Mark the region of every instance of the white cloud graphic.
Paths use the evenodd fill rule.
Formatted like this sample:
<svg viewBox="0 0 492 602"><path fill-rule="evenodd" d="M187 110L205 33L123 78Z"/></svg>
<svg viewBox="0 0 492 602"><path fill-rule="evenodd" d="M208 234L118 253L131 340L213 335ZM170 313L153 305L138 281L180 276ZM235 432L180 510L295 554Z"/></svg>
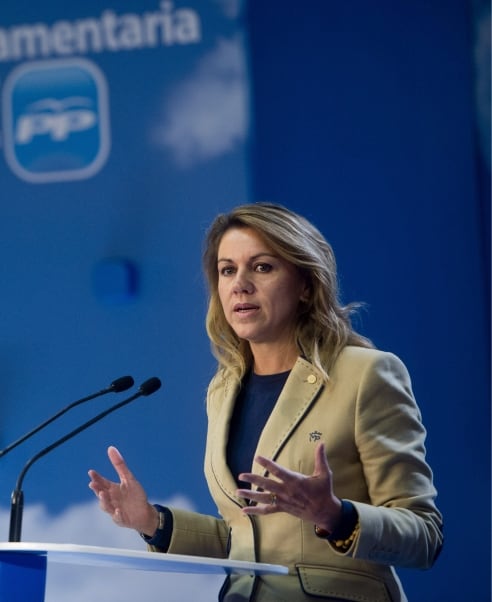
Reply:
<svg viewBox="0 0 492 602"><path fill-rule="evenodd" d="M48 568L45 602L92 602L96 600L107 602L134 602L141 599L162 600L169 602L188 602L193 599L202 602L216 602L219 589L224 579L222 575L200 575L150 572L103 567L79 566L67 564L49 563ZM26 506L23 519L23 541L51 543L67 543L127 549L145 550L145 544L133 530L117 527L106 514L100 510L96 501L71 506L60 515L50 516L42 505ZM161 503L193 510L192 504L185 497L176 497ZM0 524L7 526L9 522L9 512L0 508Z"/></svg>
<svg viewBox="0 0 492 602"><path fill-rule="evenodd" d="M245 140L249 125L248 92L248 82L242 37L238 35L232 39L220 39L213 51L202 58L193 74L178 85L165 101L162 122L152 131L152 139L155 144L170 150L177 164L182 167L189 167L201 162L218 157L231 151Z"/></svg>

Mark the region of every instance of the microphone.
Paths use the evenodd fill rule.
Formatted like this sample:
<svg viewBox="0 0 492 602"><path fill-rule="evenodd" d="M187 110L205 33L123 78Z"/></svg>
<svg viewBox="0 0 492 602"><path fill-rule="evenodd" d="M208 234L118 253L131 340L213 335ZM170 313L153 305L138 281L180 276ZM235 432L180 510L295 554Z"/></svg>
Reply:
<svg viewBox="0 0 492 602"><path fill-rule="evenodd" d="M118 393L126 390L133 386L135 380L130 376L123 376L113 381L108 387L88 396L74 402L58 412L50 418L39 425L0 451L0 458L35 434L42 429L67 412L78 405L102 395L112 392Z"/></svg>
<svg viewBox="0 0 492 602"><path fill-rule="evenodd" d="M152 377L140 385L138 392L126 399L110 407L59 439L33 456L25 465L18 477L15 489L12 493L11 500L11 506L9 536L9 542L20 542L24 499L22 488L23 479L31 465L39 459L51 451L109 414L120 408L141 396L148 396L154 393L161 387L161 383L160 379L156 377Z"/></svg>

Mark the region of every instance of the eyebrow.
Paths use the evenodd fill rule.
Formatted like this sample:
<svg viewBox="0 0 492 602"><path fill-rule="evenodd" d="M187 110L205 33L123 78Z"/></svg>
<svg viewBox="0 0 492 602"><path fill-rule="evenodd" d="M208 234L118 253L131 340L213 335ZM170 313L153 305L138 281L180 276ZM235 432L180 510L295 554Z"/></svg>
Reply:
<svg viewBox="0 0 492 602"><path fill-rule="evenodd" d="M249 261L254 261L260 258L261 257L265 257L278 258L278 256L268 252L261 252L249 258ZM229 258L218 258L217 263L224 262L234 263L234 260Z"/></svg>

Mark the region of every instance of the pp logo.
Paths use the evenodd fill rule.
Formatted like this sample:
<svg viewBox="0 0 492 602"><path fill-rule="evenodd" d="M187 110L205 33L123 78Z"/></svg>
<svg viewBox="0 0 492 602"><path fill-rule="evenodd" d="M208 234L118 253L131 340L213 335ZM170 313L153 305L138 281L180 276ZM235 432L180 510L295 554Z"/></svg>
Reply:
<svg viewBox="0 0 492 602"><path fill-rule="evenodd" d="M3 93L4 136L6 160L13 172L21 178L33 183L83 179L91 177L101 169L107 158L110 146L107 85L105 79L98 67L84 59L71 59L26 63L13 70L6 80Z"/></svg>

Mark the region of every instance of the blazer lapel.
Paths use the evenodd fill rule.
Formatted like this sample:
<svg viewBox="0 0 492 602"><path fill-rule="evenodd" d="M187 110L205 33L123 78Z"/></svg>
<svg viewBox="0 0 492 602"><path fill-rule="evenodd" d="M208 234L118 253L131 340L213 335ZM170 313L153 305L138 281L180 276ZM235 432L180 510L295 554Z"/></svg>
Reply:
<svg viewBox="0 0 492 602"><path fill-rule="evenodd" d="M299 358L291 372L272 412L260 436L255 455L261 455L274 460L315 400L325 384L323 375L311 364L303 358ZM244 505L244 501L236 497L237 484L226 462L227 455L226 451L231 419L238 391L238 387L229 381L223 393L219 410L213 417L215 424L213 431L214 442L212 446L211 467L215 478L221 490L236 504ZM260 474L264 474L264 469L254 462L251 471Z"/></svg>
<svg viewBox="0 0 492 602"><path fill-rule="evenodd" d="M215 423L215 427L213 431L214 442L212 447L211 466L216 480L223 492L237 503L239 500L235 495L237 488L237 484L227 464L227 445L229 434L230 424L238 391L238 385L229 380L224 393L220 405L220 409L214 417Z"/></svg>
<svg viewBox="0 0 492 602"><path fill-rule="evenodd" d="M303 358L299 358L291 372L272 412L261 434L255 455L261 455L270 459L274 460L315 400L325 384L325 380L321 372L316 369L313 365ZM252 472L262 475L265 471L258 464L253 463Z"/></svg>

